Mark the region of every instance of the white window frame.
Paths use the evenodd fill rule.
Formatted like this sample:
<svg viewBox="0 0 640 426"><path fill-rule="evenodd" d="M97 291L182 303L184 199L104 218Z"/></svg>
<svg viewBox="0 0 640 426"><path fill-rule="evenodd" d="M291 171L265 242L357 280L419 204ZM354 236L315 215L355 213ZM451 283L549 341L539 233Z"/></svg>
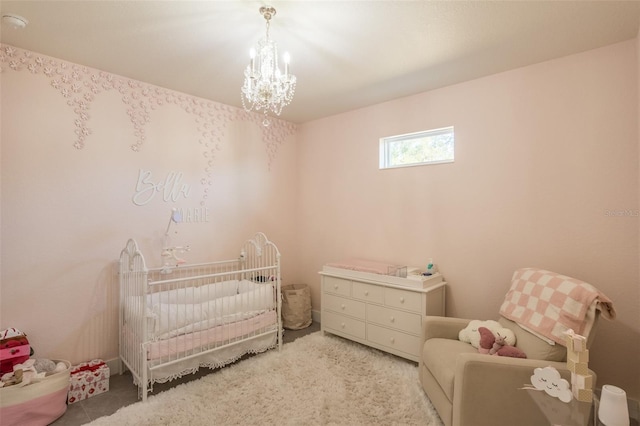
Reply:
<svg viewBox="0 0 640 426"><path fill-rule="evenodd" d="M454 127L452 126L447 127L399 135L381 138L379 145L379 169L387 169L418 166L448 163L454 162L455 158L455 144ZM433 136L437 136L450 133L454 136L452 158L433 160L429 160L411 163L399 164L394 165L390 164L391 159L389 150L390 144L405 141L409 142L418 139Z"/></svg>

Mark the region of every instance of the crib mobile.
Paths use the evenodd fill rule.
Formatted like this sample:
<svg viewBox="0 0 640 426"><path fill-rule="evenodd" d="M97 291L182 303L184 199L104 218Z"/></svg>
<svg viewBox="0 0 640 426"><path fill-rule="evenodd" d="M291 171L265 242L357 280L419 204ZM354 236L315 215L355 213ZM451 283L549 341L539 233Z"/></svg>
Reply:
<svg viewBox="0 0 640 426"><path fill-rule="evenodd" d="M170 230L172 223L181 223L183 219L182 217L182 213L175 208L173 208L171 212L168 224L165 232L161 254L163 267L161 273L164 274L170 274L174 268L186 263L185 259L177 256L190 251L190 245L182 246L171 246ZM177 235L177 230L175 232Z"/></svg>

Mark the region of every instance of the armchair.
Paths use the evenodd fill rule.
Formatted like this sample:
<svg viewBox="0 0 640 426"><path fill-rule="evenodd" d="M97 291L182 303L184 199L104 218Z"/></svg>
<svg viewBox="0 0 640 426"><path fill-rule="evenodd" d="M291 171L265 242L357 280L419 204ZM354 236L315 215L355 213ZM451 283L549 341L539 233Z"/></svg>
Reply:
<svg viewBox="0 0 640 426"><path fill-rule="evenodd" d="M419 363L419 374L421 385L446 426L461 426L530 425L535 426L548 424L548 420L526 391L519 389L528 384L535 368L551 366L557 369L563 378L571 382L571 373L567 370L563 333L570 328L587 338L587 347L592 343L597 320L602 312L609 319L615 318L615 312L609 299L592 286L579 280L542 270L526 268L514 272L511 287L500 309L498 321L503 327L511 329L516 336L516 346L527 354L527 359L480 354L471 344L458 340L458 333L468 325L469 319L441 317L426 317L423 324L423 343ZM569 311L563 310L573 302L577 303ZM596 373L590 370L595 385Z"/></svg>

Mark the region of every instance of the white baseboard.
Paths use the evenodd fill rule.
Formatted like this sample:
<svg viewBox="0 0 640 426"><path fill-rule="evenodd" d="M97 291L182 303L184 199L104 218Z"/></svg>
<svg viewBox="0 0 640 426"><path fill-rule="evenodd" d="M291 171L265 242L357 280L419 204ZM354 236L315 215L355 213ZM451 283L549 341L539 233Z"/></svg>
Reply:
<svg viewBox="0 0 640 426"><path fill-rule="evenodd" d="M316 322L321 323L321 312L319 311L312 310L312 321Z"/></svg>

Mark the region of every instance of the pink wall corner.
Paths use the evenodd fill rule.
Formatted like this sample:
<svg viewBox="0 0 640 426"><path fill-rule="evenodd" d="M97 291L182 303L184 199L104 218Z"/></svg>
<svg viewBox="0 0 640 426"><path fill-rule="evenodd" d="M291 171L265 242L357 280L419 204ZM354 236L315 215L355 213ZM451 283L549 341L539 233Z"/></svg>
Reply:
<svg viewBox="0 0 640 426"><path fill-rule="evenodd" d="M613 382L637 396L640 389L633 377L640 376L640 368L631 356L606 350L623 340L640 342L637 302L639 293L638 218L632 215L616 216L617 211L633 211L638 205L638 118L636 44L633 40L311 122L302 125L299 136L300 182L300 237L306 248L301 257L302 279L311 285L314 309L320 310L319 270L325 262L355 256L422 267L433 257L448 282L447 315L481 319L495 318L514 269L526 266L540 267L592 282L614 300L619 313L618 321L604 324L593 353L593 367L604 382ZM454 125L457 157L452 164L385 170L378 170L378 145L380 137Z"/></svg>
<svg viewBox="0 0 640 426"><path fill-rule="evenodd" d="M637 132L638 148L638 164L640 164L640 28L639 28L636 40L636 55L637 63L636 67L637 75L637 98L638 104L636 117L638 128ZM640 291L637 292L635 306L636 317L635 324L640 324ZM639 267L638 277L640 277L640 221L638 222L638 233L639 247L637 255L638 255L638 269ZM640 389L636 389L634 393L636 400L640 400ZM638 174L638 192L640 192L640 171ZM640 353L640 343L637 343L638 347L636 349L635 353ZM640 289L640 278L636 282L636 287ZM637 210L640 211L640 199L637 205ZM640 387L639 383L638 387Z"/></svg>

